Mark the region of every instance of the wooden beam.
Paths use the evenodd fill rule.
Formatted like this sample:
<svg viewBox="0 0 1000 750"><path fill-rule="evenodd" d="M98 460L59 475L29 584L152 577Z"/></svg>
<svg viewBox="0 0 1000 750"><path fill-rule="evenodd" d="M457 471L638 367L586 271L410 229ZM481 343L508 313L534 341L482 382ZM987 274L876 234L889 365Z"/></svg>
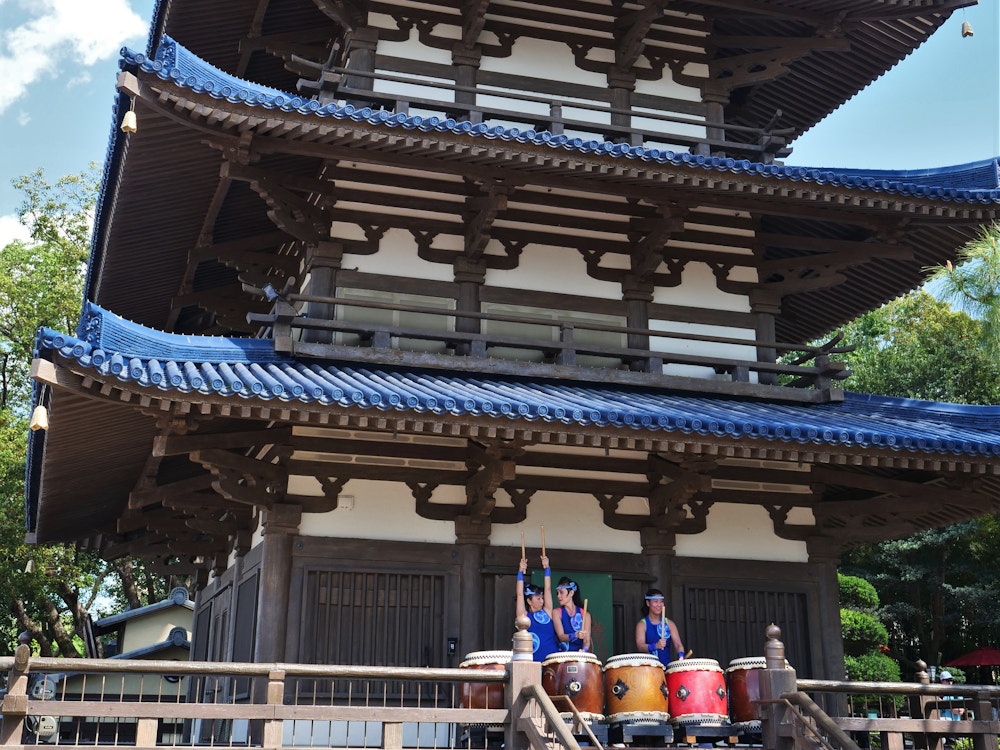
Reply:
<svg viewBox="0 0 1000 750"><path fill-rule="evenodd" d="M183 435L162 435L154 438L152 455L159 456L179 455L194 452L214 449L227 451L236 448L258 447L274 444L286 444L291 441L292 431L291 426L277 427L264 427L257 429L212 433L195 433Z"/></svg>

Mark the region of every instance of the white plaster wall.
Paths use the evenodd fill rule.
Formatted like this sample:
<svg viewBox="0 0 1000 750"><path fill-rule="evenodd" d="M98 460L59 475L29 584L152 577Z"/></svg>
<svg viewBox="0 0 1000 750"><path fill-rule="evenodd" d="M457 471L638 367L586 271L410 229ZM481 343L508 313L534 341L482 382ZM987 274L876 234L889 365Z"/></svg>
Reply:
<svg viewBox="0 0 1000 750"><path fill-rule="evenodd" d="M675 287L665 287L657 288L654 293L654 303L687 306L701 309L724 310L739 312L750 312L750 304L747 296L727 293L719 289L714 275L707 264L698 262L690 262L685 267L682 274L682 283Z"/></svg>
<svg viewBox="0 0 1000 750"><path fill-rule="evenodd" d="M366 480L350 480L341 492L341 500L345 496L351 497L350 508L341 507L324 514L303 514L300 534L305 536L359 538L370 538L383 540L453 544L455 540L454 524L449 521L437 521L422 518L416 515L414 498L406 486L398 483ZM310 478L293 477L289 482L290 491L300 494L320 494L318 482ZM440 487L434 493L433 502L464 502L464 489L460 487ZM310 492L310 482L314 483L314 492Z"/></svg>
<svg viewBox="0 0 1000 750"><path fill-rule="evenodd" d="M491 540L493 546L518 548L520 544L520 534L523 527L526 547L540 547L541 527L545 528L546 550L554 549L603 551L629 553L641 553L641 546L638 532L621 531L604 527L603 515L597 500L592 497L576 494L553 492L539 492L532 496L527 509L527 518L521 525L493 525ZM554 560L552 564L566 566L570 563Z"/></svg>
<svg viewBox="0 0 1000 750"><path fill-rule="evenodd" d="M492 286L579 295L596 298L617 300L621 298L620 285L594 279L587 275L585 262L581 253L572 248L545 246L532 244L522 253L517 268L507 271L488 270L486 274L486 284Z"/></svg>
<svg viewBox="0 0 1000 750"><path fill-rule="evenodd" d="M576 67L575 60L568 45L532 38L522 37L514 44L512 54L504 58L483 56L480 67L481 70L544 79L557 79L566 83L589 85L603 88L608 84L604 75L583 70Z"/></svg>
<svg viewBox="0 0 1000 750"><path fill-rule="evenodd" d="M792 541L779 538L773 531L773 525L765 509L761 506L730 503L717 503L712 506L708 514L706 531L697 535L678 535L676 549L677 557L698 557L737 560L759 560L781 562L808 562L808 555L805 542ZM789 523L811 523L812 514L806 508L789 516Z"/></svg>
<svg viewBox="0 0 1000 750"><path fill-rule="evenodd" d="M413 509L414 501L405 487L386 482L352 480L342 493L353 498L353 509L342 508L323 514L304 514L301 529L302 536L358 538L399 541L453 544L455 539L453 522L418 518ZM494 524L491 536L491 546L519 548L522 529L527 547L540 547L543 525L547 550L586 550L637 554L642 552L639 533L610 529L604 526L602 512L596 499L571 493L539 492L532 497L524 523L515 525ZM781 539L774 534L772 523L765 509L759 506L719 502L710 508L706 531L697 535L677 535L677 556L788 562L808 562L806 543ZM805 509L798 509L789 516L789 523L812 523L811 513ZM461 501L462 488L438 488L434 502L445 501L444 489ZM620 510L637 512L644 501L637 499ZM508 505L505 498L498 505Z"/></svg>
<svg viewBox="0 0 1000 750"><path fill-rule="evenodd" d="M381 242L379 251L369 255L344 253L342 264L343 268L371 274L387 274L397 276L450 282L454 281L452 268L448 265L429 262L418 257L416 245L410 233L397 229L387 231ZM343 236L335 232L334 236Z"/></svg>

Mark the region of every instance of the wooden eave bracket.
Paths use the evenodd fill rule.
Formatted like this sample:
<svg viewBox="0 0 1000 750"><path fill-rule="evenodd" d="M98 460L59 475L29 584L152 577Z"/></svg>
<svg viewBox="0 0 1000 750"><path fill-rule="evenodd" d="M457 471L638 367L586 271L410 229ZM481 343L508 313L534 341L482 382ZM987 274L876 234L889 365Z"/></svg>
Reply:
<svg viewBox="0 0 1000 750"><path fill-rule="evenodd" d="M850 51L850 44L848 40L819 38L782 40L778 37L771 40L779 45L764 51L748 53L713 59L709 65L709 74L711 81L705 87L715 93L729 93L738 88L775 79L788 72L790 64L817 51Z"/></svg>
<svg viewBox="0 0 1000 750"><path fill-rule="evenodd" d="M477 44L485 24L486 14L490 4L490 0L463 0L461 7L462 25L461 48L465 50L472 50Z"/></svg>
<svg viewBox="0 0 1000 750"><path fill-rule="evenodd" d="M668 0L642 0L642 7L638 10L625 12L615 20L614 28L615 48L615 68L621 71L632 69L645 47L645 37L653 23L663 15Z"/></svg>
<svg viewBox="0 0 1000 750"><path fill-rule="evenodd" d="M367 21L367 3L363 0L314 0L315 5L320 11L339 24L346 31L366 25Z"/></svg>

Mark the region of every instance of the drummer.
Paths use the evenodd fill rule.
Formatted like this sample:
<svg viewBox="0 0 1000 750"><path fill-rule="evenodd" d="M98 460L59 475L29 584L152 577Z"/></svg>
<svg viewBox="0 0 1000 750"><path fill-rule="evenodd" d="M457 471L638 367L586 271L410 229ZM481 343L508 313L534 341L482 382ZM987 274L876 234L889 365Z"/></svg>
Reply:
<svg viewBox="0 0 1000 750"><path fill-rule="evenodd" d="M590 651L592 620L590 613L583 611L583 603L579 585L569 578L564 576L559 581L556 587L556 596L560 606L552 612L556 635L562 649L566 651Z"/></svg>
<svg viewBox="0 0 1000 750"><path fill-rule="evenodd" d="M666 617L664 595L659 589L652 588L647 591L644 598L643 617L637 624L635 634L636 648L642 652L647 652L655 656L666 666L671 662L671 644L676 652L678 659L684 659L684 648L676 624Z"/></svg>
<svg viewBox="0 0 1000 750"><path fill-rule="evenodd" d="M534 661L542 662L549 654L559 651L552 616L553 601L551 590L551 571L547 556L541 555L541 561L544 571L544 588L540 589L530 583L524 582L528 564L526 557L520 560L516 587L517 594L516 603L516 617L527 615L530 623L528 630L532 637Z"/></svg>

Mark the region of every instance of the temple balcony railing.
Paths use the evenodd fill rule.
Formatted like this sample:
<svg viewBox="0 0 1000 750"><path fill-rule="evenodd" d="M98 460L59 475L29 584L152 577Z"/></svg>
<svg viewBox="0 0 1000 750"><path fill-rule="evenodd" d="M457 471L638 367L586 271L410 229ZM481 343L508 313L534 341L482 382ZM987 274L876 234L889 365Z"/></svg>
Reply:
<svg viewBox="0 0 1000 750"><path fill-rule="evenodd" d="M473 123L547 131L552 134L677 151L771 163L790 154L789 139L794 130L775 127L781 116L780 110L762 128L712 121L705 106L700 103L649 95L633 94L631 108L624 109L599 99L607 96L607 90L586 86L570 86L571 93L565 96L550 96L499 84L468 86L426 76L399 75L383 72L369 72L343 67L331 67L324 72L323 85L327 98L358 106L426 117L435 116Z"/></svg>
<svg viewBox="0 0 1000 750"><path fill-rule="evenodd" d="M13 657L0 657L0 670L8 675L0 709L0 747L35 748L39 746L165 748L217 747L271 748L455 748L493 750L503 745L512 750L579 750L581 743L601 750L606 719L582 716L565 695L549 696L542 687L542 664L530 660L530 640L524 644L521 629L514 637L513 652L478 652L511 658L460 669L112 659L31 658L28 646L19 646ZM771 750L944 750L946 741L964 740L973 750L994 750L997 746L1000 685L932 685L922 664L915 683L799 679L772 624L762 658L742 659L725 672L729 717L718 717L717 726L702 728L699 720L688 724L682 702L667 715L650 712L644 719L672 725L663 735L666 746L688 747L703 741L709 728L714 739ZM702 711L709 687L718 683L708 659L682 668ZM965 709L962 720L945 719L941 711ZM673 665L667 667L666 682L670 683Z"/></svg>
<svg viewBox="0 0 1000 750"><path fill-rule="evenodd" d="M291 293L278 297L273 290L248 289L272 298L274 306L269 314L248 313L247 320L273 341L277 352L298 357L562 379L803 402L819 402L838 397L834 384L850 374L845 364L832 358L851 349L840 345L839 336L817 346L679 331L524 315L470 311L351 298ZM323 310L324 317L310 315L309 309ZM373 312L385 313L383 321L374 319Z"/></svg>

